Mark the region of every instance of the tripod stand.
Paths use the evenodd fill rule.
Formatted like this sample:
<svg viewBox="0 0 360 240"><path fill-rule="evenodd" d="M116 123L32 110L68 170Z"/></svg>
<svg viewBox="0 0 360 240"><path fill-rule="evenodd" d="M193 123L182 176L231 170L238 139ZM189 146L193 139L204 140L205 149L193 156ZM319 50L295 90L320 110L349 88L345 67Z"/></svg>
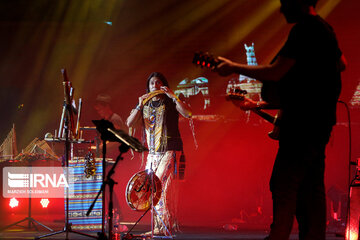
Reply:
<svg viewBox="0 0 360 240"><path fill-rule="evenodd" d="M36 227L35 223L47 229L48 230L53 232L55 230L53 230L49 227L39 222L33 218L31 216L31 191L29 191L29 195L28 210L28 216L25 218L19 221L9 225L1 229L0 230L1 231L2 231L9 228L13 226L20 226L19 224L23 222L28 221L28 224L27 229L29 229L29 230L33 227L38 231L37 227ZM27 228L23 226L22 226L21 227ZM30 168L31 170L31 165Z"/></svg>
<svg viewBox="0 0 360 240"><path fill-rule="evenodd" d="M1 231L2 231L9 228L13 226L19 226L21 225L17 225L23 222L28 221L28 226L26 227L24 226L20 226L28 229L31 229L32 227L32 226L38 231L37 227L36 227L35 223L49 230L50 231L54 231L49 227L39 222L33 218L31 216L31 199L29 196L29 201L28 216L25 218L19 221L9 225L1 229L0 230Z"/></svg>
<svg viewBox="0 0 360 240"><path fill-rule="evenodd" d="M72 110L70 94L68 92L67 85L65 86L64 84L65 90L65 94L66 102L64 106L65 111L64 118L64 122L65 144L65 151L64 155L65 157L65 162L66 172L67 170L66 179L68 183L69 172L68 170L69 164L70 140L69 137L69 117L71 121L72 115ZM65 225L63 229L63 230L48 234L37 237L35 237L35 240L55 235L63 233L65 233L65 239L68 240L68 235L69 233L73 233L85 236L92 238L97 238L97 236L95 236L87 234L72 230L71 225L71 223L69 223L69 192L67 188L66 193L66 204ZM66 80L67 80L66 73L63 72L65 79ZM64 82L67 84L68 82L69 81Z"/></svg>

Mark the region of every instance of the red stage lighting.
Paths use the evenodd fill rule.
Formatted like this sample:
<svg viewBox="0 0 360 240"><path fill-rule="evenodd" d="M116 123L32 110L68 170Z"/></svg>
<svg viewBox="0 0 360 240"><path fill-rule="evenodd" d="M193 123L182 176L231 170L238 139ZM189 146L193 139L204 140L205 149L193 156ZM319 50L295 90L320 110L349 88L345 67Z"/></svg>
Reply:
<svg viewBox="0 0 360 240"><path fill-rule="evenodd" d="M47 208L49 203L51 202L47 199L41 199L40 202L43 208Z"/></svg>
<svg viewBox="0 0 360 240"><path fill-rule="evenodd" d="M19 201L15 198L14 197L10 199L9 204L9 205L11 208L18 207L19 203Z"/></svg>

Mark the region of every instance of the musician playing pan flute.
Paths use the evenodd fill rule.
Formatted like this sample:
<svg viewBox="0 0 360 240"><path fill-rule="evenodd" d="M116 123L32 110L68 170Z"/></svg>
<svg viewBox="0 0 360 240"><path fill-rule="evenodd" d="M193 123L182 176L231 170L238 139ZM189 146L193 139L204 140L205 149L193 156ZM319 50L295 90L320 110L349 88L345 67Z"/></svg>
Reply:
<svg viewBox="0 0 360 240"><path fill-rule="evenodd" d="M147 93L139 97L139 102L135 109L132 110L126 122L128 127L134 127L140 122L144 129L147 146L149 150L146 165L146 169L152 169L162 182L163 190L159 203L154 207L159 214L155 219L154 233L158 235L168 235L166 228L170 231L177 229L176 212L176 189L173 180L179 177L179 167L184 164L183 145L178 126L179 113L186 118L190 118L192 113L189 106L178 98L169 87L169 85L164 75L158 72L152 72L148 78L146 89ZM161 220L165 223L166 227L162 224Z"/></svg>

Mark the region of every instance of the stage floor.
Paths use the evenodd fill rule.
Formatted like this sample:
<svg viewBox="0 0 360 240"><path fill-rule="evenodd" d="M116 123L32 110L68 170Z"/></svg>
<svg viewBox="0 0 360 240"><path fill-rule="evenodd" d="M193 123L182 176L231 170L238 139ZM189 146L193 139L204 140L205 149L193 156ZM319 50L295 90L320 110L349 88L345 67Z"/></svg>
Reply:
<svg viewBox="0 0 360 240"><path fill-rule="evenodd" d="M182 232L177 234L173 236L173 239L182 240L250 240L262 240L267 236L267 232L262 230L244 230L228 231L221 229L210 228L200 227L183 227ZM18 227L13 227L0 233L0 239L5 240L33 239L40 236L51 233L50 231L46 231L40 230L41 231L23 229ZM80 240L85 239L96 239L92 238L73 233L69 233L68 239ZM343 240L345 237L338 236L334 233L328 233L326 240ZM61 239L65 239L65 233L61 233L53 236L43 238L41 239L56 240ZM144 232L149 230L149 226L142 226L132 233L135 235L139 235ZM297 233L295 231L290 238L292 240L298 239ZM60 226L59 228L52 228L56 231L62 230ZM94 236L98 236L94 233L89 233ZM155 238L158 239L164 239L162 238Z"/></svg>
<svg viewBox="0 0 360 240"><path fill-rule="evenodd" d="M264 239L268 234L268 228L260 225L254 228L254 225L237 225L227 224L223 226L213 227L205 227L200 224L196 224L199 226L181 226L181 232L174 235L174 239L179 240L260 240ZM36 229L32 226L29 230L29 220L24 221L17 225L13 225L5 229L5 227L17 222L26 218L26 215L16 215L10 214L6 216L0 217L0 231L0 240L11 240L30 239L52 233L41 225L35 223ZM64 220L63 215L42 216L38 215L33 217L34 219L47 227L48 227L56 232L61 231L64 227ZM151 229L147 222L140 222L133 230L131 233L136 236L140 235L151 230ZM341 232L328 228L327 240L343 240L344 236L339 236ZM87 239L96 239L74 233L68 233L68 239L78 240ZM41 238L42 239L52 240L65 239L66 237L65 233L61 233L52 236ZM126 233L134 224L134 222L121 222L120 228ZM298 239L296 224L293 233L290 238L292 240ZM98 234L94 232L81 232L95 236Z"/></svg>
<svg viewBox="0 0 360 240"><path fill-rule="evenodd" d="M183 240L244 240L261 240L266 237L266 233L260 232L246 232L240 231L228 233L220 232L214 232L210 230L206 232L184 232L180 234L176 234L172 239ZM6 232L0 233L0 239L5 240L33 239L36 237L41 236L49 232L36 232L24 231L22 232ZM85 239L96 239L72 233L69 233L68 239L80 240ZM65 233L53 236L43 238L41 239L56 240L61 239L65 239ZM345 237L338 237L333 234L329 234L326 239L329 240L343 240ZM297 234L292 234L290 238L292 240L298 239Z"/></svg>

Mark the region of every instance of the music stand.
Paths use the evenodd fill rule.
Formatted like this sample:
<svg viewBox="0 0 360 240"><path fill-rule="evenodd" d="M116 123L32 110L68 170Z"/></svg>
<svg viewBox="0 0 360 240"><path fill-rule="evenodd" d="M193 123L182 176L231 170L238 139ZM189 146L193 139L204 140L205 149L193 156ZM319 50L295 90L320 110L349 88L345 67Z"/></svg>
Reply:
<svg viewBox="0 0 360 240"><path fill-rule="evenodd" d="M105 162L106 156L106 141L118 142L122 144L119 147L120 154L118 156L115 162L104 179L101 187L96 197L93 201L86 214L88 217L91 212L97 200L101 193L105 193L105 189L106 185L109 185L109 197L108 212L109 216L108 227L108 239L112 240L113 216L113 188L116 183L111 177L115 172L115 169L119 161L123 159L122 154L126 152L131 148L138 152L148 151L137 139L126 134L124 131L115 129L112 123L106 120L102 119L103 120L92 120L101 135L101 139L103 140L103 163ZM104 231L100 234L99 239L107 239Z"/></svg>

